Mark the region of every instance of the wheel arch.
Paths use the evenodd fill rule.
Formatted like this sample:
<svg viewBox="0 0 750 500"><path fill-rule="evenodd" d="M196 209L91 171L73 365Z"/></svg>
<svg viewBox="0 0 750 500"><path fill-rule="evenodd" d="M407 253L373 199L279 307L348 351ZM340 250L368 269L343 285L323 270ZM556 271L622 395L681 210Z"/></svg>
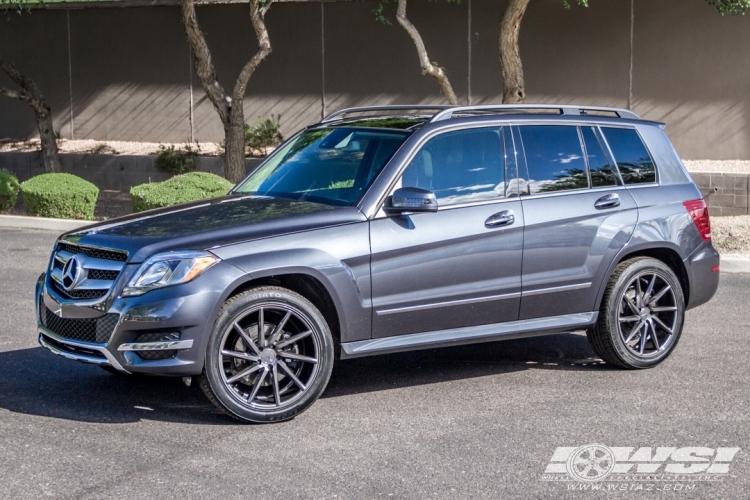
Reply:
<svg viewBox="0 0 750 500"><path fill-rule="evenodd" d="M341 322L338 309L332 295L320 279L310 274L296 272L292 273L281 273L258 277L251 277L247 280L237 284L232 288L224 299L225 301L248 290L261 286L279 286L290 290L302 296L311 302L321 313L328 324L334 341L334 346L337 351L341 340Z"/></svg>
<svg viewBox="0 0 750 500"><path fill-rule="evenodd" d="M688 271L678 250L670 245L660 244L662 245L644 245L627 249L622 252L618 257L614 259L606 274L606 279L600 285L595 305L597 311L601 308L601 304L607 285L617 266L624 261L637 257L650 257L660 261L670 267L677 277L682 287L686 306L689 304L690 292L690 283Z"/></svg>

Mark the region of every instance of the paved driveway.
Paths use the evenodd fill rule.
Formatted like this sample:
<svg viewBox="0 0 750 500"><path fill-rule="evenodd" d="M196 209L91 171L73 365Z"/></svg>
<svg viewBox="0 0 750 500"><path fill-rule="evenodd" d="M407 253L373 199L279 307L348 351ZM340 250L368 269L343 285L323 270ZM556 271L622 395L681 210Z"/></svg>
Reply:
<svg viewBox="0 0 750 500"><path fill-rule="evenodd" d="M718 295L711 303L688 313L687 325L676 352L662 366L646 371L621 371L597 363L583 335L574 334L344 361L337 365L326 393L311 409L291 422L264 426L242 426L218 413L199 392L175 379L129 378L109 374L98 368L62 359L38 347L34 327L33 284L46 264L55 235L45 232L0 230L0 498L286 498L496 498L747 498L750 494L750 361L750 276L724 274ZM590 488L588 483L542 481L556 447L573 447L598 442L613 447L676 447L741 448L720 481L704 482L647 480L598 483L599 491L571 491L567 488ZM633 491L606 491L624 486ZM682 491L655 491L678 486Z"/></svg>

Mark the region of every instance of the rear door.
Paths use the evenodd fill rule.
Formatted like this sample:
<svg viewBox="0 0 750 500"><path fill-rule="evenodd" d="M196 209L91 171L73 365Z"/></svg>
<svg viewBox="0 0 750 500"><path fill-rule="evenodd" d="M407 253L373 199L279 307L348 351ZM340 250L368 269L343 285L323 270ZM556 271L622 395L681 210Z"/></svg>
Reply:
<svg viewBox="0 0 750 500"><path fill-rule="evenodd" d="M439 212L387 217L382 214L371 221L373 328L373 338L512 321L518 318L521 287L521 266L523 235L523 214L516 188L516 167L514 161L506 161L503 135L501 127L483 127L442 133L427 141L410 161L397 187L417 187L433 191L438 199Z"/></svg>
<svg viewBox="0 0 750 500"><path fill-rule="evenodd" d="M519 175L522 179L520 188L525 220L524 246L522 275L523 285L520 313L520 320L592 311L595 307L595 299L607 268L618 252L629 240L637 220L637 206L624 186L596 126L544 125L514 126L514 137L519 156Z"/></svg>

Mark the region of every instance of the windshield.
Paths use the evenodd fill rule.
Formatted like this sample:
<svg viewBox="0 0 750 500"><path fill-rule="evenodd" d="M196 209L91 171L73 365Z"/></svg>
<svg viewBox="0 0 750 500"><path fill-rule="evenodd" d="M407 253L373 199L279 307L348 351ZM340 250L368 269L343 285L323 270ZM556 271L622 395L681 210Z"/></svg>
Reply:
<svg viewBox="0 0 750 500"><path fill-rule="evenodd" d="M305 131L278 151L266 162L235 189L234 193L251 194L310 201L332 205L349 206L356 204L385 165L408 136L409 132L350 127L337 127Z"/></svg>

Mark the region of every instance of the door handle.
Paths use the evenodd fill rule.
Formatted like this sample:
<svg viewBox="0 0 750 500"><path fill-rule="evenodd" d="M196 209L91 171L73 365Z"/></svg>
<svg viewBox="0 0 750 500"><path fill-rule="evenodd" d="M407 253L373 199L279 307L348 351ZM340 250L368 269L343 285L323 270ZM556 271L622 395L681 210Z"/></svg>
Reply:
<svg viewBox="0 0 750 500"><path fill-rule="evenodd" d="M616 194L608 194L595 201L594 207L597 209L603 209L614 208L620 206L620 197Z"/></svg>
<svg viewBox="0 0 750 500"><path fill-rule="evenodd" d="M511 210L506 210L495 214L489 217L485 222L485 227L489 228L505 226L513 224L515 221L515 213Z"/></svg>

